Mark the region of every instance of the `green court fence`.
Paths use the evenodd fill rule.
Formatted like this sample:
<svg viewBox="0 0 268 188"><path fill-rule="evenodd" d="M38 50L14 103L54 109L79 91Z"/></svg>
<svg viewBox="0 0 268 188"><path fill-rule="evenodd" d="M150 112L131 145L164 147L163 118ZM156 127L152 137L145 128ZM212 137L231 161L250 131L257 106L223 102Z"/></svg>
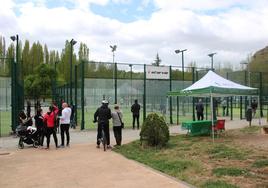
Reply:
<svg viewBox="0 0 268 188"><path fill-rule="evenodd" d="M76 114L77 124L81 125L81 129L86 129L94 127L92 122L95 110L101 105L101 101L104 99L108 100L110 104L110 108L113 109L113 104L119 104L124 114L124 120L126 125L130 127L132 126L131 106L136 98L141 106L140 119L142 124L142 122L148 113L154 112L162 114L166 119L166 121L172 124L177 123L181 120L194 118L193 99L188 97L168 98L166 97L167 91L183 89L193 83L193 72L196 69L188 68L183 81L181 74L181 67L170 67L170 78L165 80L157 79L147 79L145 75L146 69L146 65L136 64L114 63L96 63L84 61L75 66L73 87L74 86L73 96L75 96L73 101L76 107ZM70 91L69 84L63 84L56 88L57 96L66 101L70 101L69 92Z"/></svg>
<svg viewBox="0 0 268 188"><path fill-rule="evenodd" d="M168 123L173 124L178 124L186 120L195 120L195 104L198 98L188 97L166 97L167 92L173 90L180 90L190 85L204 76L208 71L208 69L195 68L189 67L185 67L184 79L182 76L182 69L178 66L170 66L170 78L165 80L161 79L150 79L146 78L146 65L138 64L114 63L110 63L82 61L75 67L72 93L73 99L70 99L70 83L64 84L57 83L58 86L56 90L58 98L75 104L76 108L76 121L78 126L82 129L94 128L93 119L94 113L104 98L110 102L110 107L113 111L113 104L119 104L123 112L126 126L132 127L132 117L130 109L136 98L141 106L140 121L142 122L148 113L155 112L163 115ZM244 119L245 111L251 97L228 97L226 98L215 98L215 114L218 114L218 118L222 118L222 114L221 101L227 100L227 110L226 114L230 119L237 118ZM251 73L250 82L250 86L260 88L262 114L266 115L263 110L267 110L267 83L265 83L263 73ZM248 85L248 75L243 71L238 72L232 72L222 76L241 84ZM202 98L205 107L204 116L205 119L210 119L210 100L207 98Z"/></svg>
<svg viewBox="0 0 268 188"><path fill-rule="evenodd" d="M4 135L8 135L10 132L14 133L16 128L18 124L18 117L19 111L24 109L24 96L23 87L22 66L22 62L16 61L12 58L0 58L0 117L0 136Z"/></svg>

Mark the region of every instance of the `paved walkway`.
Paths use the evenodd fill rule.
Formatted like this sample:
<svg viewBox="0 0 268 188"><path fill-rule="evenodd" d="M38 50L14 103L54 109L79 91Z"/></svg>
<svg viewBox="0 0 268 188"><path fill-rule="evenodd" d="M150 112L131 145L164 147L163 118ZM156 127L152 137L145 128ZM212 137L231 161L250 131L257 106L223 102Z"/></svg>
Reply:
<svg viewBox="0 0 268 188"><path fill-rule="evenodd" d="M53 145L53 138L50 150L40 149L35 149L30 147L26 147L22 150L17 149L18 138L6 137L0 139L0 187L11 188L22 187L20 188L36 187L41 188L45 187L62 188L85 188L89 187L108 188L134 187L145 188L161 188L165 187L172 188L189 187L191 186L160 173L134 161L129 160L118 154L111 151L103 152L103 150L95 148L95 143L96 131L85 131L71 130L71 147L56 150ZM123 133L124 144L125 143L139 138L139 132L136 130L126 129ZM227 121L226 128L240 128L248 125L246 121ZM185 133L185 131L181 131L179 126L172 126L169 131L173 134ZM111 136L112 145L115 139ZM257 120L254 120L253 124L258 124Z"/></svg>

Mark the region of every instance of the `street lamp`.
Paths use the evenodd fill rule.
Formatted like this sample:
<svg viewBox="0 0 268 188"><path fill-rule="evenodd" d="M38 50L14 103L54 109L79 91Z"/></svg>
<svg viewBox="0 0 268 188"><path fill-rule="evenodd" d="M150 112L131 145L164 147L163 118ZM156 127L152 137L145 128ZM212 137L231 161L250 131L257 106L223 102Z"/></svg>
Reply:
<svg viewBox="0 0 268 188"><path fill-rule="evenodd" d="M183 88L184 90L184 51L187 51L187 49L181 50L178 49L176 50L175 51L176 54L182 53L182 74ZM183 117L185 115L184 106L184 100L182 100L182 107ZM178 97L177 99L177 104L178 102Z"/></svg>
<svg viewBox="0 0 268 188"><path fill-rule="evenodd" d="M175 50L176 55L177 54L182 53L182 79L184 83L184 51L187 51L187 49L183 49L185 50ZM184 86L183 85L183 87L184 87Z"/></svg>
<svg viewBox="0 0 268 188"><path fill-rule="evenodd" d="M211 58L211 70L213 71L214 70L213 65L213 56L217 53L212 53L207 55Z"/></svg>
<svg viewBox="0 0 268 188"><path fill-rule="evenodd" d="M17 83L18 77L17 72L17 68L15 68L15 63L17 64L19 61L19 55L18 53L19 49L18 41L19 43L19 38L18 34L15 35L10 37L10 38L13 42L16 41L16 62L13 61L12 68L12 103L12 130L15 131L15 129L18 123L17 117L19 112L19 108L21 108L22 108L24 104L23 103L21 100L22 104L20 107L18 105L19 99L18 99Z"/></svg>
<svg viewBox="0 0 268 188"><path fill-rule="evenodd" d="M19 59L18 53L18 49L19 45L18 44L19 40L19 36L17 35L13 36L10 37L10 38L13 42L16 41L16 63L18 63L18 57Z"/></svg>
<svg viewBox="0 0 268 188"><path fill-rule="evenodd" d="M113 57L113 64L114 62L114 57L115 55L114 54L117 48L117 45L112 45L114 46L110 45L111 51L112 49Z"/></svg>
<svg viewBox="0 0 268 188"><path fill-rule="evenodd" d="M70 42L71 48L70 63L70 101L68 102L72 103L72 66L73 52L73 46L78 42L73 39L72 38Z"/></svg>
<svg viewBox="0 0 268 188"><path fill-rule="evenodd" d="M111 50L113 54L113 63L114 67L113 72L113 82L115 93L115 97L114 102L117 103L117 78L115 76L116 73L114 72L118 70L116 70L117 68L115 63L114 65L115 50L116 52L117 46L118 45L112 45L114 46L110 45Z"/></svg>

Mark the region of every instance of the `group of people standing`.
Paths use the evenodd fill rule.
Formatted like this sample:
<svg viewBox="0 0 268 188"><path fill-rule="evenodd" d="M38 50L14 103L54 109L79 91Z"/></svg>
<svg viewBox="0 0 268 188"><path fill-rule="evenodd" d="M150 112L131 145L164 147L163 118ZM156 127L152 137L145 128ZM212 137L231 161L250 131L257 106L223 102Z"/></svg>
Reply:
<svg viewBox="0 0 268 188"><path fill-rule="evenodd" d="M44 139L46 136L46 145L45 149L49 149L50 145L50 139L51 135L53 136L56 148L65 147L65 134L66 136L66 146L69 147L70 141L70 137L69 130L71 123L73 115L73 110L66 102L62 102L60 110L54 102L52 104L44 115L41 106L36 109L36 113L34 117L35 122L35 126L37 129L39 147L43 147ZM109 102L103 99L102 105L98 108L94 114L94 122L98 122L97 135L97 148L101 147L100 146L100 140L102 136L102 130L104 130L107 142L107 148L111 148L110 143L109 120L112 119L114 136L115 137L116 145L114 146L121 146L122 140L122 128L124 128L123 118L123 114L120 109L119 105L115 104L113 113L108 106ZM137 129L139 129L140 124L139 120L140 114L140 108L137 98L134 103L131 107L131 109L133 120L132 125L134 130L137 123ZM31 115L31 107L30 103L27 103L27 115L22 111L19 115L20 124L27 126L32 126L33 123ZM60 129L61 141L61 146L58 145L57 130Z"/></svg>
<svg viewBox="0 0 268 188"><path fill-rule="evenodd" d="M34 117L35 123L35 125L37 129L38 138L38 142L40 147L43 147L44 138L46 137L46 145L45 149L49 149L50 145L50 138L52 134L53 136L56 148L63 147L65 147L65 136L66 134L67 141L66 146L68 147L70 143L70 136L69 131L71 118L72 110L67 103L63 102L60 110L54 102L49 108L47 113L43 114L43 112L42 108L38 108ZM28 109L28 104L27 106L27 116L21 112L19 117L20 123L25 125L26 126L31 126L32 122L32 117L30 117L30 109ZM61 140L61 144L59 147L58 143L57 134L57 129L60 128Z"/></svg>
<svg viewBox="0 0 268 188"><path fill-rule="evenodd" d="M195 107L197 115L197 119L199 120L203 120L204 118L204 106L202 100L203 99L199 99L199 100ZM253 115L253 117L255 117L257 106L258 108L258 104L255 99L251 102L250 108L251 107ZM223 111L222 115L225 116L226 116L227 103L225 98L221 102L222 109ZM218 116L218 102L216 99L214 102L214 107L215 109L214 114L215 112L215 117Z"/></svg>

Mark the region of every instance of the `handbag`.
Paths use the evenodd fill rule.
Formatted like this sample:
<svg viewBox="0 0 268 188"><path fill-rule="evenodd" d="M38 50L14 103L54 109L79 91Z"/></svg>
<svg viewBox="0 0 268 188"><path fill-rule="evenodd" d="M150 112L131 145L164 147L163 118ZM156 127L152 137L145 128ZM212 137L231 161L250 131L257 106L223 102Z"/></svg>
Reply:
<svg viewBox="0 0 268 188"><path fill-rule="evenodd" d="M120 116L118 112L117 113L121 124L121 128L124 128L124 123L122 121Z"/></svg>

